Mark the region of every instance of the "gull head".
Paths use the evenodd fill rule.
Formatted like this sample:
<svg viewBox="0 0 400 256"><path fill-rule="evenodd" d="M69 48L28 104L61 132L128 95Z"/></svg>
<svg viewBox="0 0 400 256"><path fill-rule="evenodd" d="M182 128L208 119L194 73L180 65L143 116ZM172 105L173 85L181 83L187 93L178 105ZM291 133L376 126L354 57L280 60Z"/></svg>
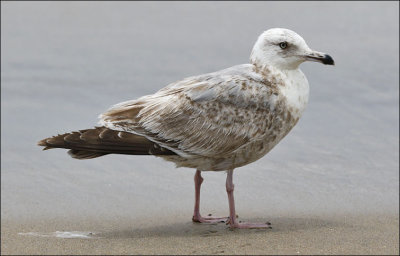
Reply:
<svg viewBox="0 0 400 256"><path fill-rule="evenodd" d="M300 64L305 61L314 61L329 65L334 65L334 60L327 54L310 49L303 38L293 31L281 28L273 28L262 33L258 38L254 46L250 57L251 63L261 67L271 66L280 69L297 69Z"/></svg>

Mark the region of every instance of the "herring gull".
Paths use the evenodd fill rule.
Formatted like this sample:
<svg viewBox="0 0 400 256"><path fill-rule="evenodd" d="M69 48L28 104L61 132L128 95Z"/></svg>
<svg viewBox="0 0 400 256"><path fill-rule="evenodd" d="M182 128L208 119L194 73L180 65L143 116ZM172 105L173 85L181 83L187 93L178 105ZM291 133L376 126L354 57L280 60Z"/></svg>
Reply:
<svg viewBox="0 0 400 256"><path fill-rule="evenodd" d="M311 50L301 36L288 29L274 28L263 32L258 38L252 50L249 64L238 65L216 72L186 78L168 85L154 94L117 104L99 116L100 127L72 132L44 139L37 144L46 148L66 148L72 157L78 159L89 159L111 154L154 155L173 162L179 167L188 167L195 168L195 205L192 219L194 222L213 223L224 221L233 228L271 228L270 223L242 223L237 220L233 195L234 187L232 179L234 169L246 165L259 159L269 152L297 123L307 105L309 94L308 80L298 66L305 61L314 61L334 66L334 60L327 54ZM227 171L226 187L229 203L229 218L205 217L200 216L200 188L203 181L201 171Z"/></svg>

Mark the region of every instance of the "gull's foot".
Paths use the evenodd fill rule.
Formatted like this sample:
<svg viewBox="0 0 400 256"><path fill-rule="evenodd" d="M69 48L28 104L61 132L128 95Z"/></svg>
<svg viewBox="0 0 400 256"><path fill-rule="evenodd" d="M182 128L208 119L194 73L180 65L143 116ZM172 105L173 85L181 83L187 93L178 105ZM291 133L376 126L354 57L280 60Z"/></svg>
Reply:
<svg viewBox="0 0 400 256"><path fill-rule="evenodd" d="M226 217L211 217L211 214L209 214L208 217L203 217L200 215L193 216L192 219L193 222L202 223L224 223L230 218Z"/></svg>
<svg viewBox="0 0 400 256"><path fill-rule="evenodd" d="M271 223L270 222L262 223L244 223L235 221L234 223L231 223L230 219L226 222L227 226L229 224L231 228L248 229L272 229Z"/></svg>

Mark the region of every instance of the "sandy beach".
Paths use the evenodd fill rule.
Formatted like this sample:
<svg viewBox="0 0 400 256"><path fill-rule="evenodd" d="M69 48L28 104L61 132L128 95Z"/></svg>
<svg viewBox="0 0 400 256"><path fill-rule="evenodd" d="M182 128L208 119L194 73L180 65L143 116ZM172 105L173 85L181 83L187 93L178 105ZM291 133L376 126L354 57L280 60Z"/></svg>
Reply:
<svg viewBox="0 0 400 256"><path fill-rule="evenodd" d="M68 221L56 219L46 220L38 220L27 222L2 221L2 254L105 254L356 254L399 255L399 220L397 215L384 215L350 216L342 215L338 216L292 217L277 216L268 218L273 224L273 228L269 230L231 230L225 224L209 225L163 220L168 223L162 224L163 219L153 220L135 220L131 219L107 220L92 220ZM56 237L67 231L76 233L87 234L86 238L66 238ZM263 221L259 219L251 219L255 221Z"/></svg>

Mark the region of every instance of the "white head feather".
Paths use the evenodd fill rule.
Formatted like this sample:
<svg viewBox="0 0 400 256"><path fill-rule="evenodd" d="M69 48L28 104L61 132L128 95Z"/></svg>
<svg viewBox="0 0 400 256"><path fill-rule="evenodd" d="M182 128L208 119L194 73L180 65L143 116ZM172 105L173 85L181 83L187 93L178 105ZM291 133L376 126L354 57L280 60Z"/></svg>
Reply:
<svg viewBox="0 0 400 256"><path fill-rule="evenodd" d="M324 60L328 55L319 52L313 51L309 48L304 39L295 32L288 29L278 28L273 28L262 33L258 38L254 46L250 57L251 63L252 63L261 67L271 66L282 70L285 69L297 69L301 63L307 60L319 61L325 64L333 64L331 63L325 63Z"/></svg>

